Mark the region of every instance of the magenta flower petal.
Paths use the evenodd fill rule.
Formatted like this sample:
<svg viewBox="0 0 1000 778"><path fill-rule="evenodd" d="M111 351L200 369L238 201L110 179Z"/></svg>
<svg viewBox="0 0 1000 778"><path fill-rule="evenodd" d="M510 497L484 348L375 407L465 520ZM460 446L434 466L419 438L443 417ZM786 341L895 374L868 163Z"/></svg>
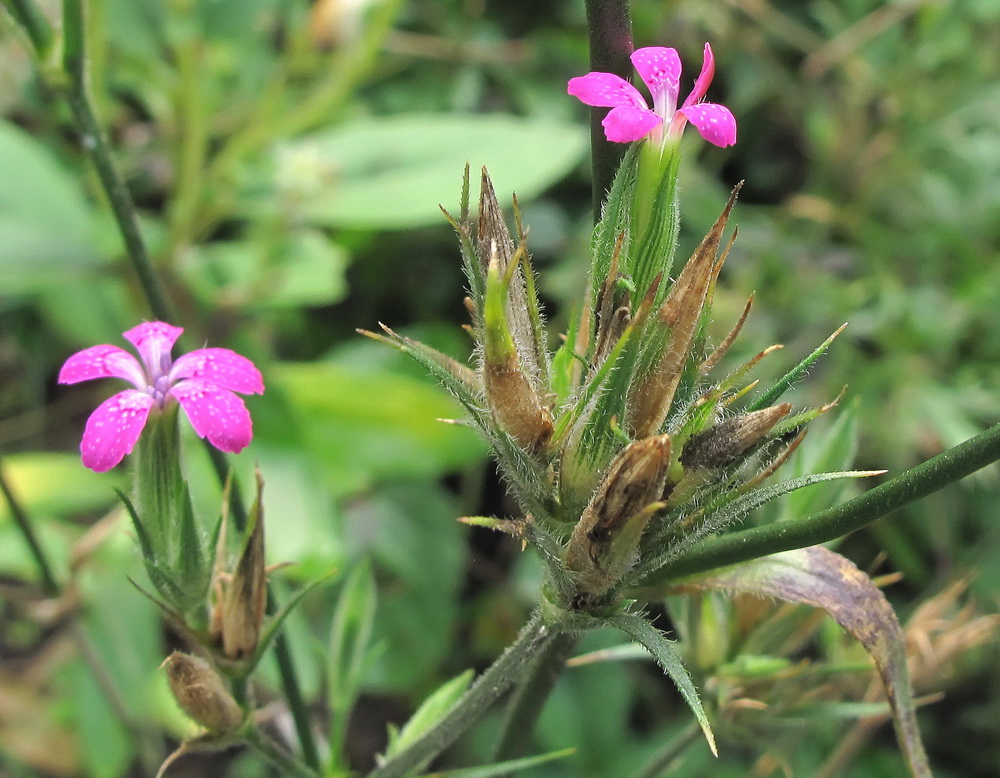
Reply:
<svg viewBox="0 0 1000 778"><path fill-rule="evenodd" d="M646 102L640 93L633 85L616 75L610 73L592 72L584 76L569 79L567 90L568 94L576 97L586 104L597 107L617 107L628 106L648 110Z"/></svg>
<svg viewBox="0 0 1000 778"><path fill-rule="evenodd" d="M92 413L87 422L80 447L83 464L96 472L103 472L111 469L132 451L145 425L154 400L150 395L140 391L128 389L115 395L104 402Z"/></svg>
<svg viewBox="0 0 1000 778"><path fill-rule="evenodd" d="M621 106L612 109L602 121L606 137L611 142L630 142L643 138L654 128L662 123L662 119L654 112L646 108L636 108L629 106Z"/></svg>
<svg viewBox="0 0 1000 778"><path fill-rule="evenodd" d="M675 49L664 47L644 47L634 51L631 56L632 63L654 98L654 102L659 102L659 97L663 96L667 97L666 104L672 112L676 104L682 67L680 57Z"/></svg>
<svg viewBox="0 0 1000 778"><path fill-rule="evenodd" d="M719 147L727 147L735 144L737 135L736 121L729 109L721 105L709 103L702 103L684 108L679 111L694 125L705 140Z"/></svg>
<svg viewBox="0 0 1000 778"><path fill-rule="evenodd" d="M83 350L69 357L63 365L58 376L58 384L72 384L88 380L109 377L117 377L128 381L140 389L144 386L146 379L141 366L134 356L115 346L109 345L98 345Z"/></svg>
<svg viewBox="0 0 1000 778"><path fill-rule="evenodd" d="M208 381L194 378L182 381L172 388L171 393L179 402L199 437L207 438L213 446L227 452L238 453L246 447L252 438L252 421L242 399L235 394Z"/></svg>
<svg viewBox="0 0 1000 778"><path fill-rule="evenodd" d="M159 371L164 363L164 357L168 360L172 347L182 333L184 329L159 321L142 323L122 334L124 337L135 346L148 370L152 373Z"/></svg>
<svg viewBox="0 0 1000 778"><path fill-rule="evenodd" d="M691 92L683 103L682 108L686 108L700 102L704 97L714 77L715 69L714 55L711 48L710 44L706 42L704 50L703 63L702 69Z"/></svg>
<svg viewBox="0 0 1000 778"><path fill-rule="evenodd" d="M228 349L220 348L205 348L183 355L176 360L170 372L171 381L182 379L203 379L225 389L242 393L259 394L263 393L264 389L261 373L250 360Z"/></svg>

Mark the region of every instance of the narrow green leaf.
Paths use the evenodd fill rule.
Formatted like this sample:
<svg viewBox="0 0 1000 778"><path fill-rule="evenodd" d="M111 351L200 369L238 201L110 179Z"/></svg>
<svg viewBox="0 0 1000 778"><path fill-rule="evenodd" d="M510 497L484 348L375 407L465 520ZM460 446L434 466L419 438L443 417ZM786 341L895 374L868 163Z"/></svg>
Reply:
<svg viewBox="0 0 1000 778"><path fill-rule="evenodd" d="M439 687L426 698L403 727L393 737L386 751L385 758L391 759L426 733L446 715L467 690L475 674L471 668L447 681Z"/></svg>
<svg viewBox="0 0 1000 778"><path fill-rule="evenodd" d="M872 657L885 686L894 715L896 734L911 772L915 778L929 778L932 774L921 741L907 668L904 637L896 614L878 587L849 560L821 546L811 546L758 559L691 581L689 585L703 589L745 592L813 606L827 611L847 632L860 641Z"/></svg>
<svg viewBox="0 0 1000 778"><path fill-rule="evenodd" d="M331 763L336 766L342 766L348 718L357 696L369 650L377 603L377 595L370 562L365 558L351 571L343 585L334 614L328 653L329 683L328 697L331 713L331 731L330 735Z"/></svg>
<svg viewBox="0 0 1000 778"><path fill-rule="evenodd" d="M719 756L712 730L696 689L689 674L672 642L642 616L635 614L619 614L608 619L609 623L643 645L652 655L675 684L694 714L713 754Z"/></svg>
<svg viewBox="0 0 1000 778"><path fill-rule="evenodd" d="M492 778L496 776L506 776L516 771L533 767L570 756L576 752L576 748L568 748L562 750L549 752L544 754L496 763L489 765L426 774L423 778Z"/></svg>
<svg viewBox="0 0 1000 778"><path fill-rule="evenodd" d="M307 594L328 581L336 574L338 570L332 570L299 589L286 604L265 623L255 654L247 664L251 670L259 661L277 635L281 625L302 599Z"/></svg>
<svg viewBox="0 0 1000 778"><path fill-rule="evenodd" d="M758 410L774 404L794 382L803 377L808 371L828 349L837 336L847 327L846 323L839 328L803 360L787 373L772 387L747 407L746 412Z"/></svg>
<svg viewBox="0 0 1000 778"><path fill-rule="evenodd" d="M744 518L753 511L776 498L807 486L838 479L870 477L881 471L842 471L838 472L813 474L792 479L776 484L759 488L730 501L713 510L711 505L707 506L705 512L707 518L693 531L689 532L673 544L663 553L642 564L638 569L640 576L647 575L679 556L707 535L725 528ZM661 538L653 538L653 544L661 542ZM664 532L668 535L671 528L667 525Z"/></svg>

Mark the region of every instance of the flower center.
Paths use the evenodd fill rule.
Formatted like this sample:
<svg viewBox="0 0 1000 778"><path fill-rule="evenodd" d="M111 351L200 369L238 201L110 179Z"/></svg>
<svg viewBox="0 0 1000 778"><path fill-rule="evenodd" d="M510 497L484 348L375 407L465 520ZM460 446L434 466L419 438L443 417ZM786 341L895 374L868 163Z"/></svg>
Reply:
<svg viewBox="0 0 1000 778"><path fill-rule="evenodd" d="M172 385L169 375L170 370L172 366L172 360L169 353L165 353L160 355L158 367L151 368L150 382L146 390L153 398L158 408L163 408L167 396Z"/></svg>

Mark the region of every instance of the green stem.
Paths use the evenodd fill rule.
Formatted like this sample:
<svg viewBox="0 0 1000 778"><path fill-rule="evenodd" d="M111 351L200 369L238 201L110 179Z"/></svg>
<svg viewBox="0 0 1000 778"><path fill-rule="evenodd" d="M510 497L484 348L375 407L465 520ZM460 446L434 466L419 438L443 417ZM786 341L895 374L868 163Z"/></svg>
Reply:
<svg viewBox="0 0 1000 778"><path fill-rule="evenodd" d="M417 740L370 773L368 778L403 778L442 752L477 721L482 715L524 672L529 662L561 634L551 626L545 624L537 611L522 630L515 641L505 651L472 685L466 693L436 725Z"/></svg>
<svg viewBox="0 0 1000 778"><path fill-rule="evenodd" d="M77 124L84 152L94 166L106 194L126 247L127 252L154 317L162 321L174 321L166 295L156 274L140 231L137 214L129 191L116 170L104 133L94 114L87 90L85 36L82 0L63 0L64 55L63 60L66 73L69 77L66 98Z"/></svg>
<svg viewBox="0 0 1000 778"><path fill-rule="evenodd" d="M40 61L44 61L48 56L53 40L53 30L47 19L38 6L31 0L4 0L4 4L13 18L23 27Z"/></svg>
<svg viewBox="0 0 1000 778"><path fill-rule="evenodd" d="M586 0L586 13L589 41L591 71L610 72L628 81L633 70L629 57L633 48L629 4L628 0ZM592 113L591 132L594 222L599 221L604 200L629 144L613 143L606 139L601 121L607 109L594 109Z"/></svg>
<svg viewBox="0 0 1000 778"><path fill-rule="evenodd" d="M318 769L311 769L297 760L291 755L274 743L257 729L251 727L244 736L248 743L280 771L281 776L304 778L318 778L321 774Z"/></svg>
<svg viewBox="0 0 1000 778"><path fill-rule="evenodd" d="M496 762L515 759L524 755L541 712L578 640L578 636L572 633L560 633L545 647L531 663L508 702L499 736L494 746L491 761Z"/></svg>
<svg viewBox="0 0 1000 778"><path fill-rule="evenodd" d="M659 751L651 759L636 776L636 778L658 778L663 775L665 770L677 759L695 742L700 739L701 731L697 721L692 721Z"/></svg>
<svg viewBox="0 0 1000 778"><path fill-rule="evenodd" d="M274 648L284 695L291 714L304 759L308 766L318 774L321 770L321 761L312 730L308 709L299 685L289 642L284 632L280 630L275 639ZM272 591L268 590L267 612L272 615L276 610L276 604Z"/></svg>
<svg viewBox="0 0 1000 778"><path fill-rule="evenodd" d="M693 547L690 552L667 564L641 583L654 584L677 579L780 552L828 542L859 529L891 512L918 500L1000 459L1000 424L985 431L847 502L799 521L790 520L710 538Z"/></svg>
<svg viewBox="0 0 1000 778"><path fill-rule="evenodd" d="M27 513L21 505L5 476L3 471L2 462L0 462L0 488L9 507L12 517L27 545L32 558L39 572L44 593L49 597L57 597L60 593L60 587L37 536Z"/></svg>

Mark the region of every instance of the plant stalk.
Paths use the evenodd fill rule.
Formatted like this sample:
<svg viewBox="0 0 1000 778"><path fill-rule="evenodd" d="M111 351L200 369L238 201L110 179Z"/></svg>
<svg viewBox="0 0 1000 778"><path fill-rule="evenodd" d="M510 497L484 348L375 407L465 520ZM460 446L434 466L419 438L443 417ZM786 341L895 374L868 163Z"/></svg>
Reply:
<svg viewBox="0 0 1000 778"><path fill-rule="evenodd" d="M63 0L64 68L70 80L66 88L66 98L77 124L84 152L95 168L107 197L126 247L127 253L154 317L162 321L174 321L172 311L162 286L155 272L141 233L135 208L130 193L116 169L103 131L94 113L87 89L84 12L82 0Z"/></svg>
<svg viewBox="0 0 1000 778"><path fill-rule="evenodd" d="M40 61L47 59L53 40L53 30L47 19L38 6L33 0L4 0L4 4L13 18L23 27Z"/></svg>
<svg viewBox="0 0 1000 778"><path fill-rule="evenodd" d="M404 778L441 753L477 721L492 705L524 672L529 663L549 646L560 634L554 626L546 625L537 611L521 631L515 641L504 652L472 685L466 693L437 724L417 740L370 773L368 778Z"/></svg>
<svg viewBox="0 0 1000 778"><path fill-rule="evenodd" d="M586 11L590 56L589 64L592 71L609 72L629 80L632 68L629 57L633 48L629 0L586 0ZM629 144L614 143L606 139L601 122L608 109L599 108L591 111L591 136L594 222L600 221L603 202Z"/></svg>
<svg viewBox="0 0 1000 778"><path fill-rule="evenodd" d="M512 694L507 706L499 735L491 755L491 763L515 759L524 755L541 712L578 640L578 635L571 633L560 633L545 647L531 663Z"/></svg>
<svg viewBox="0 0 1000 778"><path fill-rule="evenodd" d="M640 585L653 585L736 564L780 552L828 542L857 530L889 513L916 501L1000 459L1000 423L966 441L942 453L849 501L799 521L784 521L706 539L675 560L668 563L643 581Z"/></svg>
<svg viewBox="0 0 1000 778"><path fill-rule="evenodd" d="M3 493L13 519L27 546L30 554L38 570L44 594L49 597L59 596L61 589L32 525L30 518L18 500L4 474L2 463L0 461L0 489Z"/></svg>
<svg viewBox="0 0 1000 778"><path fill-rule="evenodd" d="M280 771L280 775L284 778L318 778L321 774L319 769L311 769L297 760L290 754L286 752L255 728L250 728L245 735L246 741L276 768Z"/></svg>
<svg viewBox="0 0 1000 778"><path fill-rule="evenodd" d="M665 772L687 749L701 738L701 730L696 720L687 725L666 744L661 751L657 752L635 777L637 778L661 778Z"/></svg>

